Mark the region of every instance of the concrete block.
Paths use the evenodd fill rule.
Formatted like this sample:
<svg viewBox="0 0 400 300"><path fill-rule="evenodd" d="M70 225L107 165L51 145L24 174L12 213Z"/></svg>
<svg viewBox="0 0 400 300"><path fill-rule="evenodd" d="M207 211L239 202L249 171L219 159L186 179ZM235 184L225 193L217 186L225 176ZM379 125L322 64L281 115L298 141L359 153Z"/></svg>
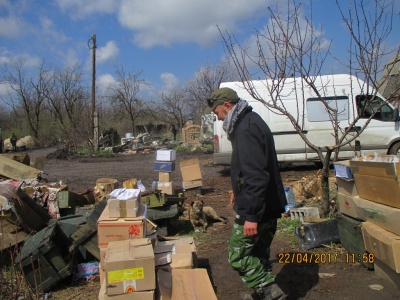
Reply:
<svg viewBox="0 0 400 300"><path fill-rule="evenodd" d="M291 220L300 219L301 222L304 223L304 219L305 217L310 218L318 218L320 217L319 213L319 209L316 207L303 207L299 208L291 208L290 211Z"/></svg>

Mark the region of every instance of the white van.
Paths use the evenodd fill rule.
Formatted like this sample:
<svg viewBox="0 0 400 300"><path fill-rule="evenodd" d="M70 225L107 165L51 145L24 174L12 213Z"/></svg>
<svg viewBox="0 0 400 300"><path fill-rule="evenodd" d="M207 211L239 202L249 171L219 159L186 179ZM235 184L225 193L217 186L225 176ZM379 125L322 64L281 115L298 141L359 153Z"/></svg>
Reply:
<svg viewBox="0 0 400 300"><path fill-rule="evenodd" d="M325 107L314 91L310 88L299 78L286 78L283 89L279 92L281 103L298 121L302 131L313 144L320 147L335 145L332 124ZM266 107L259 101L254 99L246 90L241 82L224 82L219 87L229 87L236 91L239 97L247 101L253 108L264 119L271 129L274 137L279 162L300 162L309 161L318 162L319 158L316 152L309 148L294 128L288 117ZM379 107L383 101L386 103L373 118L367 127L357 139L350 144L340 148L339 159L351 159L355 154L355 150L361 146L362 153L371 152L389 154L398 154L400 147L399 120L399 110L386 101L378 94L371 106ZM336 105L338 112L338 120L342 129L348 127L367 99L364 82L353 76L344 74L321 76L315 78L316 86L324 101L328 101L330 106ZM214 118L214 164L230 165L232 147L222 127L223 122ZM268 103L270 98L267 86L271 87L272 81L252 81L258 94ZM363 126L370 115L367 109L352 129L355 132Z"/></svg>

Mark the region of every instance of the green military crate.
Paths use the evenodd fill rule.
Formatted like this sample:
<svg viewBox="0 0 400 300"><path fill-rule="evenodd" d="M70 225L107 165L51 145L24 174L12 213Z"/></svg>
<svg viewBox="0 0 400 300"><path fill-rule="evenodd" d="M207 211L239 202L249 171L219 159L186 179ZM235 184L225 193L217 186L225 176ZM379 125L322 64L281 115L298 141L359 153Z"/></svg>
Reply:
<svg viewBox="0 0 400 300"><path fill-rule="evenodd" d="M16 259L16 263L21 267L26 279L33 289L45 292L73 273L73 263L68 251L68 244L63 241L56 233L56 224L51 224L26 240L21 250Z"/></svg>
<svg viewBox="0 0 400 300"><path fill-rule="evenodd" d="M165 206L165 198L164 194L160 193L156 193L152 192L146 193L146 192L141 195L141 203L147 206L147 208L162 207L164 204Z"/></svg>
<svg viewBox="0 0 400 300"><path fill-rule="evenodd" d="M57 195L58 195L59 208L74 208L77 206L83 206L87 203L87 199L83 196L79 194L69 191L59 191Z"/></svg>
<svg viewBox="0 0 400 300"><path fill-rule="evenodd" d="M152 221L156 220L172 218L178 215L179 212L177 203L172 205L167 205L160 207L153 208L147 209L147 218Z"/></svg>
<svg viewBox="0 0 400 300"><path fill-rule="evenodd" d="M362 220L355 219L341 213L337 213L337 218L340 240L342 245L348 252L352 256L351 261L359 262L365 267L369 269L373 269L374 267L372 263L367 262L363 261L363 254L367 253L365 249L363 236L361 229L362 224Z"/></svg>

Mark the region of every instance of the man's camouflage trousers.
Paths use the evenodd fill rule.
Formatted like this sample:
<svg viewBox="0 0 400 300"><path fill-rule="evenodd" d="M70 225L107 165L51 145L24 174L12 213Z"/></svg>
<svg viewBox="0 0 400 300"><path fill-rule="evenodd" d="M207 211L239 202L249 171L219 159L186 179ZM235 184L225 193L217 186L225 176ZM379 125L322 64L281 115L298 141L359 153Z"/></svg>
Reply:
<svg viewBox="0 0 400 300"><path fill-rule="evenodd" d="M275 276L272 272L272 267L269 262L270 254L270 247L277 228L277 219L272 219L262 224L258 224L258 234L253 236L244 236L243 231L243 225L234 224L228 246L228 260L233 269L237 271L247 288L253 288L265 286L275 280Z"/></svg>

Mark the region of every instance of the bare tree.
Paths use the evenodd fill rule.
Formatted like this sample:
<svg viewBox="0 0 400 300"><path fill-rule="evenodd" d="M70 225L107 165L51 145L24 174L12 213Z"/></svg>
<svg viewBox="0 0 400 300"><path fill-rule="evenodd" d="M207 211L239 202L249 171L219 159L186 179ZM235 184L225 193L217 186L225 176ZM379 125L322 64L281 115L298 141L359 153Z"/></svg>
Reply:
<svg viewBox="0 0 400 300"><path fill-rule="evenodd" d="M75 65L61 70L56 70L54 74L54 87L50 94L47 95L47 106L53 116L59 123L61 125L63 138L67 141L68 145L75 148L78 143L84 140L90 140L91 136L89 104L89 94L82 84L82 73L79 65Z"/></svg>
<svg viewBox="0 0 400 300"><path fill-rule="evenodd" d="M48 95L53 88L54 84L53 77L53 72L50 68L46 68L43 61L41 64L36 74L30 75L26 74L25 60L12 59L11 63L3 65L3 81L7 83L10 91L4 102L13 110L13 111L17 117L26 122L30 132L35 138L39 138L39 130L42 125L42 117L47 95Z"/></svg>
<svg viewBox="0 0 400 300"><path fill-rule="evenodd" d="M385 40L391 32L391 19L393 15L393 1L362 1L353 0L348 11L344 13L337 0L337 5L348 28L350 45L348 50L349 60L345 62L338 60L347 69L349 74L355 75L353 84L363 85L362 89L367 96L361 101L362 105L352 110L354 115L350 123L343 128L338 117L340 113L336 99L325 100L324 88L320 89L317 76L322 74L327 59L331 58L330 41L325 40L322 35L322 29L318 30L312 25L312 10L310 17L306 17L301 9L301 5L297 4L293 1L287 1L286 12L281 11L282 2L273 9L269 7L270 21L263 30L256 30L254 36L254 48L249 45L243 45L227 32L221 33L226 51L238 73L242 84L249 94L255 99L263 103L267 108L276 113L287 117L295 130L310 150L316 153L322 165L322 214L326 216L330 210L329 187L329 165L333 153L335 160L340 148L354 142L367 126L376 113L385 103L379 105L372 114L365 118L365 112L375 105L378 86L378 75L382 70L382 61L391 50L385 50ZM332 136L329 144L319 144L317 140L312 140L303 132L306 105L307 93L313 93L328 114L332 127ZM294 88L297 105L297 111L289 111L285 105L283 90L288 86ZM253 79L261 79L268 95L262 95L255 86Z"/></svg>
<svg viewBox="0 0 400 300"><path fill-rule="evenodd" d="M136 122L145 111L145 102L138 96L142 88L149 85L142 76L142 71L138 71L134 72L126 71L122 65L118 65L115 70L116 76L116 83L111 85L107 88L111 104L116 106L120 109L121 113L126 114L130 120L132 128L132 132L135 133L136 132L135 128Z"/></svg>
<svg viewBox="0 0 400 300"><path fill-rule="evenodd" d="M201 116L203 112L206 107L206 100L214 90L218 88L221 82L227 81L234 80L233 72L227 62L221 62L215 65L208 63L198 69L194 75L194 78L186 83L184 88L188 97L187 101L191 102L191 109L190 114L192 117Z"/></svg>
<svg viewBox="0 0 400 300"><path fill-rule="evenodd" d="M159 101L152 103L151 113L155 119L159 120L168 124L177 126L178 128L182 128L185 123L190 117L190 108L194 105L187 100L187 96L184 90L176 87L168 91L162 93Z"/></svg>

